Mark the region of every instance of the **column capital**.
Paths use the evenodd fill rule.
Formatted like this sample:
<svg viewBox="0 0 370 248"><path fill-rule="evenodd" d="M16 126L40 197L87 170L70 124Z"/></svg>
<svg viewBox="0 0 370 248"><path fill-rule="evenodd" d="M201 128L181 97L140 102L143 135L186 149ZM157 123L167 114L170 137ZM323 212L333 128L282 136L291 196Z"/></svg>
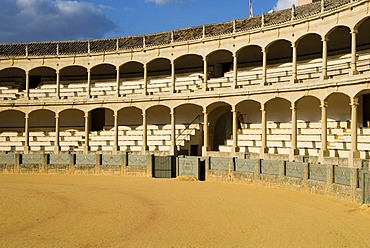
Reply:
<svg viewBox="0 0 370 248"><path fill-rule="evenodd" d="M90 74L91 72L91 68L87 68L87 73Z"/></svg>
<svg viewBox="0 0 370 248"><path fill-rule="evenodd" d="M326 100L321 100L321 104L320 107L323 108L328 108L328 101Z"/></svg>
<svg viewBox="0 0 370 248"><path fill-rule="evenodd" d="M170 111L170 115L174 115L175 113L175 109L172 109L171 107Z"/></svg>
<svg viewBox="0 0 370 248"><path fill-rule="evenodd" d="M297 48L297 44L296 43L298 42L292 42L291 45L292 48Z"/></svg>
<svg viewBox="0 0 370 248"><path fill-rule="evenodd" d="M119 72L120 70L120 66L116 66L116 71Z"/></svg>
<svg viewBox="0 0 370 248"><path fill-rule="evenodd" d="M265 104L261 104L261 106L260 110L262 111L266 111L266 107Z"/></svg>
<svg viewBox="0 0 370 248"><path fill-rule="evenodd" d="M29 75L30 70L29 72L29 70L25 70L25 74L28 75Z"/></svg>
<svg viewBox="0 0 370 248"><path fill-rule="evenodd" d="M262 49L262 53L267 53L268 52L268 48L266 47L262 47L261 51Z"/></svg>
<svg viewBox="0 0 370 248"><path fill-rule="evenodd" d="M25 113L25 119L29 119L29 113Z"/></svg>
<svg viewBox="0 0 370 248"><path fill-rule="evenodd" d="M350 32L353 36L354 35L358 33L358 29L356 28L352 28Z"/></svg>
<svg viewBox="0 0 370 248"><path fill-rule="evenodd" d="M322 37L321 41L324 42L328 42L329 40L329 38L325 36L323 37Z"/></svg>
<svg viewBox="0 0 370 248"><path fill-rule="evenodd" d="M296 110L296 104L297 103L293 102L292 101L290 109L292 110Z"/></svg>
<svg viewBox="0 0 370 248"><path fill-rule="evenodd" d="M357 107L359 104L357 96L356 98L352 98L350 104L350 106L355 107Z"/></svg>
<svg viewBox="0 0 370 248"><path fill-rule="evenodd" d="M208 56L203 56L203 62L207 62Z"/></svg>
<svg viewBox="0 0 370 248"><path fill-rule="evenodd" d="M173 67L176 63L175 60L171 60L170 63Z"/></svg>
<svg viewBox="0 0 370 248"><path fill-rule="evenodd" d="M233 58L237 58L239 54L239 53L240 52L236 51L232 54Z"/></svg>
<svg viewBox="0 0 370 248"><path fill-rule="evenodd" d="M56 69L55 72L58 76L60 74L60 70L58 69Z"/></svg>
<svg viewBox="0 0 370 248"><path fill-rule="evenodd" d="M59 112L56 112L55 114L55 118L58 119L59 117Z"/></svg>
<svg viewBox="0 0 370 248"><path fill-rule="evenodd" d="M89 118L89 112L88 112L84 114L84 118L86 119Z"/></svg>

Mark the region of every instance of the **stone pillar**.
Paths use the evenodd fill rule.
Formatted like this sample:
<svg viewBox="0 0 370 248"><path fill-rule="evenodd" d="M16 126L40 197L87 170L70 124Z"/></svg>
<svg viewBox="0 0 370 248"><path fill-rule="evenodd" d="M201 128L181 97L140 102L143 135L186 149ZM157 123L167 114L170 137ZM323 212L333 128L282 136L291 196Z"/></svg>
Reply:
<svg viewBox="0 0 370 248"><path fill-rule="evenodd" d="M28 154L30 150L29 141L29 113L25 113L25 136L24 153L27 154Z"/></svg>
<svg viewBox="0 0 370 248"><path fill-rule="evenodd" d="M232 112L232 119L233 137L233 143L232 152L234 153L239 152L238 141L238 123L237 112L236 107L233 107Z"/></svg>
<svg viewBox="0 0 370 248"><path fill-rule="evenodd" d="M321 101L321 147L319 157L319 161L320 163L324 163L324 158L329 156L329 152L327 148L327 112L328 104L326 100L322 100L324 101Z"/></svg>
<svg viewBox="0 0 370 248"><path fill-rule="evenodd" d="M90 115L88 111L86 114L85 112L85 139L84 150L84 154L88 154L90 149L89 148L89 141L90 125Z"/></svg>
<svg viewBox="0 0 370 248"><path fill-rule="evenodd" d="M115 112L114 115L114 141L113 150L113 154L117 154L119 149L118 150L119 144L118 145L119 138L118 121L118 112Z"/></svg>
<svg viewBox="0 0 370 248"><path fill-rule="evenodd" d="M206 156L208 148L209 131L208 120L208 113L205 106L203 113L204 117L203 132L203 143L202 152L202 156Z"/></svg>
<svg viewBox="0 0 370 248"><path fill-rule="evenodd" d="M263 57L262 72L262 81L261 85L264 86L262 85L267 85L267 48L262 48Z"/></svg>
<svg viewBox="0 0 370 248"><path fill-rule="evenodd" d="M171 61L171 89L174 94L176 91L176 78L175 65L175 61Z"/></svg>
<svg viewBox="0 0 370 248"><path fill-rule="evenodd" d="M296 43L292 43L292 78L291 82L293 83L297 83L298 82L297 77L297 48Z"/></svg>
<svg viewBox="0 0 370 248"><path fill-rule="evenodd" d="M25 74L26 93L26 99L29 99L30 88L29 87L29 71L26 71Z"/></svg>
<svg viewBox="0 0 370 248"><path fill-rule="evenodd" d="M233 87L234 89L238 88L238 55L239 54L235 53L233 55Z"/></svg>
<svg viewBox="0 0 370 248"><path fill-rule="evenodd" d="M91 70L89 69L87 69L87 98L90 98L91 96Z"/></svg>
<svg viewBox="0 0 370 248"><path fill-rule="evenodd" d="M144 72L144 90L143 94L146 95L148 94L147 88L148 84L148 76L147 65L145 65L143 66Z"/></svg>
<svg viewBox="0 0 370 248"><path fill-rule="evenodd" d="M143 115L142 113L143 119L143 137L142 142L143 140L142 147L142 155L145 155L148 149L147 142L147 117L146 110L143 110Z"/></svg>
<svg viewBox="0 0 370 248"><path fill-rule="evenodd" d="M60 148L60 122L59 113L56 113L55 116L55 141L54 150L54 154L59 154Z"/></svg>
<svg viewBox="0 0 370 248"><path fill-rule="evenodd" d="M266 152L267 153L268 153L267 140L267 123L266 110L264 104L261 104L261 112L262 116L261 121L261 134L262 132L261 139L261 145L260 158L263 159Z"/></svg>
<svg viewBox="0 0 370 248"><path fill-rule="evenodd" d="M117 97L120 97L120 68L118 65L116 68L116 93Z"/></svg>
<svg viewBox="0 0 370 248"><path fill-rule="evenodd" d="M360 157L360 154L358 150L358 138L357 133L358 135L357 126L357 109L359 104L358 102L358 98L355 98L351 99L351 145L351 151L349 157L349 166L352 167L353 167L354 163L354 159L356 159Z"/></svg>
<svg viewBox="0 0 370 248"><path fill-rule="evenodd" d="M58 70L56 70L56 98L59 99L60 99L60 71Z"/></svg>
<svg viewBox="0 0 370 248"><path fill-rule="evenodd" d="M328 42L329 41L325 36L322 40L323 50L322 48L323 52L322 57L323 61L322 66L322 74L321 79L324 80L328 78L327 71L327 58Z"/></svg>
<svg viewBox="0 0 370 248"><path fill-rule="evenodd" d="M358 31L355 29L354 28L351 32L351 67L350 74L351 76L356 75L359 73L357 69L357 46L356 48L357 43L356 39Z"/></svg>
<svg viewBox="0 0 370 248"><path fill-rule="evenodd" d="M172 155L177 155L176 137L176 125L175 114L175 110L173 109L171 109L171 140L171 144L169 154Z"/></svg>
<svg viewBox="0 0 370 248"><path fill-rule="evenodd" d="M291 144L290 161L294 161L295 157L295 155L299 155L299 151L297 147L297 112L295 103L292 103L291 106L292 117L291 122L291 131L292 129Z"/></svg>
<svg viewBox="0 0 370 248"><path fill-rule="evenodd" d="M203 81L204 91L208 91L208 68L207 57L205 57L203 58L204 66L204 72Z"/></svg>

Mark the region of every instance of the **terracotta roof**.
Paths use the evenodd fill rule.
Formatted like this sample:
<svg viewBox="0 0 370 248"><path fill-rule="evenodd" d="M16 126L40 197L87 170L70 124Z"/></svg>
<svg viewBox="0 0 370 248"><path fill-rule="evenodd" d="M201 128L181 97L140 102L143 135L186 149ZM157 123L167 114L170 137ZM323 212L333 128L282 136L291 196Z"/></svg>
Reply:
<svg viewBox="0 0 370 248"><path fill-rule="evenodd" d="M262 18L264 21L264 26L271 26L283 23L288 22L292 19L292 8L265 14L263 19L261 16L216 24L212 24L160 33L151 34L140 36L125 37L84 41L39 42L29 43L7 44L0 44L0 56L5 57L30 56L50 56L76 54L99 53L104 52L113 52L119 50L123 50L139 48L143 48L145 42L145 46L154 46L170 44L172 42L177 42L200 39L204 36L209 37L230 34L234 32L241 32L262 27ZM317 14L321 12L321 1L313 3L295 7L294 18L296 20ZM325 10L332 10L338 8L351 2L351 0L325 0Z"/></svg>

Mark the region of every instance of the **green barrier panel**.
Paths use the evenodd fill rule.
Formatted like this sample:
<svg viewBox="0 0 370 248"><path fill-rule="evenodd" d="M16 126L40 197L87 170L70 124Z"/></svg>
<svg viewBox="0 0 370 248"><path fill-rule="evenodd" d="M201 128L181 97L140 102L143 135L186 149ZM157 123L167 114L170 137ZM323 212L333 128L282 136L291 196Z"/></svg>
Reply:
<svg viewBox="0 0 370 248"><path fill-rule="evenodd" d="M148 158L148 156L144 155L138 155L128 154L127 158L128 160L127 162L128 166L147 166Z"/></svg>
<svg viewBox="0 0 370 248"><path fill-rule="evenodd" d="M103 154L102 157L102 165L105 166L121 166L123 161L122 160L122 156L120 155L111 155Z"/></svg>
<svg viewBox="0 0 370 248"><path fill-rule="evenodd" d="M315 180L322 181L326 182L327 180L327 165L319 164L309 164L309 179Z"/></svg>
<svg viewBox="0 0 370 248"><path fill-rule="evenodd" d="M266 160L262 160L261 163L261 174L275 175L279 175L279 166L281 162L282 161Z"/></svg>
<svg viewBox="0 0 370 248"><path fill-rule="evenodd" d="M96 155L94 154L76 154L76 160L75 165L96 165Z"/></svg>
<svg viewBox="0 0 370 248"><path fill-rule="evenodd" d="M210 169L215 170L229 170L229 165L231 161L231 159L230 158L212 157L210 159Z"/></svg>
<svg viewBox="0 0 370 248"><path fill-rule="evenodd" d="M49 164L60 165L69 165L70 161L70 156L72 155L66 154L50 154L49 157Z"/></svg>
<svg viewBox="0 0 370 248"><path fill-rule="evenodd" d="M351 170L350 168L334 166L334 183L343 185L350 186L351 184Z"/></svg>
<svg viewBox="0 0 370 248"><path fill-rule="evenodd" d="M254 173L255 171L256 166L259 166L260 164L260 159L242 159L236 158L235 161L235 171L240 172Z"/></svg>
<svg viewBox="0 0 370 248"><path fill-rule="evenodd" d="M14 156L16 156L12 153L8 153L10 154L0 154L0 165L10 165L8 164L13 165L14 163Z"/></svg>
<svg viewBox="0 0 370 248"><path fill-rule="evenodd" d="M302 179L303 178L304 172L305 163L297 162L286 162L286 176L291 177L298 178Z"/></svg>
<svg viewBox="0 0 370 248"><path fill-rule="evenodd" d="M43 162L43 154L22 154L22 156L21 163L26 165L37 164L42 164Z"/></svg>
<svg viewBox="0 0 370 248"><path fill-rule="evenodd" d="M363 200L364 204L370 204L370 173L368 172L364 173L363 174Z"/></svg>
<svg viewBox="0 0 370 248"><path fill-rule="evenodd" d="M199 179L200 167L200 159L196 157L185 157L183 158L179 157L178 160L178 175L181 176L194 177L198 179Z"/></svg>

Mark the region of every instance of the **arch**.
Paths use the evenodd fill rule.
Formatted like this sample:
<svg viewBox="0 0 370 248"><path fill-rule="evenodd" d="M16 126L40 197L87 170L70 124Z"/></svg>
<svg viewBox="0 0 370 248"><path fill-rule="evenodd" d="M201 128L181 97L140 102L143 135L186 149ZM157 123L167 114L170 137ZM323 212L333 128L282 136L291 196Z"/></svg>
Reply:
<svg viewBox="0 0 370 248"><path fill-rule="evenodd" d="M117 112L118 116L118 125L121 126L134 126L136 127L142 125L142 121L143 119L142 114L142 110L136 107L126 107L121 109Z"/></svg>
<svg viewBox="0 0 370 248"><path fill-rule="evenodd" d="M88 69L85 67L77 65L70 65L72 66L67 66L60 69L60 79L61 81L70 80L87 80L87 73Z"/></svg>
<svg viewBox="0 0 370 248"><path fill-rule="evenodd" d="M84 130L85 126L85 114L82 110L76 109L68 109L61 111L59 114L59 124L61 128L65 129L69 129Z"/></svg>
<svg viewBox="0 0 370 248"><path fill-rule="evenodd" d="M278 97L276 98L271 99L265 103L266 115L266 120L270 122L273 122L286 123L291 121L291 105L290 101L287 100L283 98Z"/></svg>
<svg viewBox="0 0 370 248"><path fill-rule="evenodd" d="M284 39L280 39L274 41L270 43L266 46L267 54L267 64L275 64L287 62L291 62L292 60L292 42Z"/></svg>
<svg viewBox="0 0 370 248"><path fill-rule="evenodd" d="M328 39L328 55L332 56L335 55L343 54L347 54L351 52L351 35L350 33L351 31L349 27L342 25L338 26L336 26L329 31L326 36Z"/></svg>
<svg viewBox="0 0 370 248"><path fill-rule="evenodd" d="M166 106L162 105L156 105L151 107L146 110L148 124L152 125L156 125L161 126L168 125L171 123L170 108Z"/></svg>
<svg viewBox="0 0 370 248"><path fill-rule="evenodd" d="M261 104L258 102L254 100L245 100L240 102L236 105L236 109L239 115L237 116L239 116L238 120L243 123L245 124L256 123L261 123L261 116L262 118L261 111Z"/></svg>
<svg viewBox="0 0 370 248"><path fill-rule="evenodd" d="M328 109L327 111L328 121L348 121L351 119L351 115L350 98L349 96L343 93L331 93L326 99L328 103Z"/></svg>
<svg viewBox="0 0 370 248"><path fill-rule="evenodd" d="M179 73L203 73L203 58L201 55L193 54L185 54L175 59L175 66L176 74Z"/></svg>
<svg viewBox="0 0 370 248"><path fill-rule="evenodd" d="M219 49L221 50L217 50L213 51L207 55L207 61L208 67L212 67L209 71L211 77L216 77L216 78L225 76L224 75L224 73L228 72L232 69L233 63L233 55L231 51L224 49Z"/></svg>
<svg viewBox="0 0 370 248"><path fill-rule="evenodd" d="M209 135L209 139L208 141L210 151L217 151L220 145L224 145L227 139L231 138L232 132L232 118L231 105L224 102L216 102L207 106L208 117L209 129L208 127Z"/></svg>
<svg viewBox="0 0 370 248"><path fill-rule="evenodd" d="M29 125L30 129L37 129L48 130L46 129L54 130L55 128L55 114L53 111L45 109L38 109L40 110L35 110L29 113Z"/></svg>
<svg viewBox="0 0 370 248"><path fill-rule="evenodd" d="M171 62L169 59L165 58L155 58L147 63L148 76L165 75L171 75Z"/></svg>
<svg viewBox="0 0 370 248"><path fill-rule="evenodd" d="M255 67L262 66L263 60L263 58L262 47L258 45L249 45L239 49L237 53L238 55L238 68L253 67Z"/></svg>
<svg viewBox="0 0 370 248"><path fill-rule="evenodd" d="M17 110L5 110L0 112L0 130L3 131L9 131L21 129L22 131L24 130L25 122L25 113L21 111Z"/></svg>
<svg viewBox="0 0 370 248"><path fill-rule="evenodd" d="M30 70L29 73L29 88L32 89L36 88L41 85L48 84L55 84L56 82L56 70L53 68L45 66L39 66L41 67L36 67Z"/></svg>
<svg viewBox="0 0 370 248"><path fill-rule="evenodd" d="M144 64L140 62L135 61L131 61L126 63L125 63L120 66L120 77L124 79L138 77L143 78L144 72Z"/></svg>
<svg viewBox="0 0 370 248"><path fill-rule="evenodd" d="M370 35L369 31L370 27L370 17L367 17L363 19L356 25L357 32L358 30L356 42L357 51L361 51L370 49Z"/></svg>
<svg viewBox="0 0 370 248"><path fill-rule="evenodd" d="M362 90L355 95L356 99L357 97L359 102L358 110L359 118L358 117L360 124L362 121L362 126L365 127L369 128L370 126L370 90L368 89L364 89L366 90Z"/></svg>
<svg viewBox="0 0 370 248"><path fill-rule="evenodd" d="M178 106L175 108L176 122L178 123L185 124L189 124L193 121L197 122L196 117L197 119L198 116L200 121L203 117L202 112L203 112L203 108L199 105L188 103L184 104L182 104Z"/></svg>
<svg viewBox="0 0 370 248"><path fill-rule="evenodd" d="M297 115L297 121L300 122L317 122L321 121L321 119L320 100L316 97L312 96L304 96L296 101Z"/></svg>
<svg viewBox="0 0 370 248"><path fill-rule="evenodd" d="M108 108L102 107L98 108L96 108L91 110L89 114L90 114L90 131L101 131L105 130L106 126L108 126L113 127L114 125L114 118L113 120L114 111Z"/></svg>
<svg viewBox="0 0 370 248"><path fill-rule="evenodd" d="M25 85L26 77L25 70L17 67L7 67L9 68L5 68L0 71L0 85L4 87L6 87L10 89L14 89L25 90L26 86Z"/></svg>
<svg viewBox="0 0 370 248"><path fill-rule="evenodd" d="M322 38L319 34L315 33L309 33L302 36L296 41L297 51L297 57L298 61L302 60L313 59L322 58L323 47L322 44Z"/></svg>
<svg viewBox="0 0 370 248"><path fill-rule="evenodd" d="M116 78L116 66L112 64L108 63L104 63L102 64L98 64L91 68L91 79L94 80L108 80L106 79L115 80Z"/></svg>

